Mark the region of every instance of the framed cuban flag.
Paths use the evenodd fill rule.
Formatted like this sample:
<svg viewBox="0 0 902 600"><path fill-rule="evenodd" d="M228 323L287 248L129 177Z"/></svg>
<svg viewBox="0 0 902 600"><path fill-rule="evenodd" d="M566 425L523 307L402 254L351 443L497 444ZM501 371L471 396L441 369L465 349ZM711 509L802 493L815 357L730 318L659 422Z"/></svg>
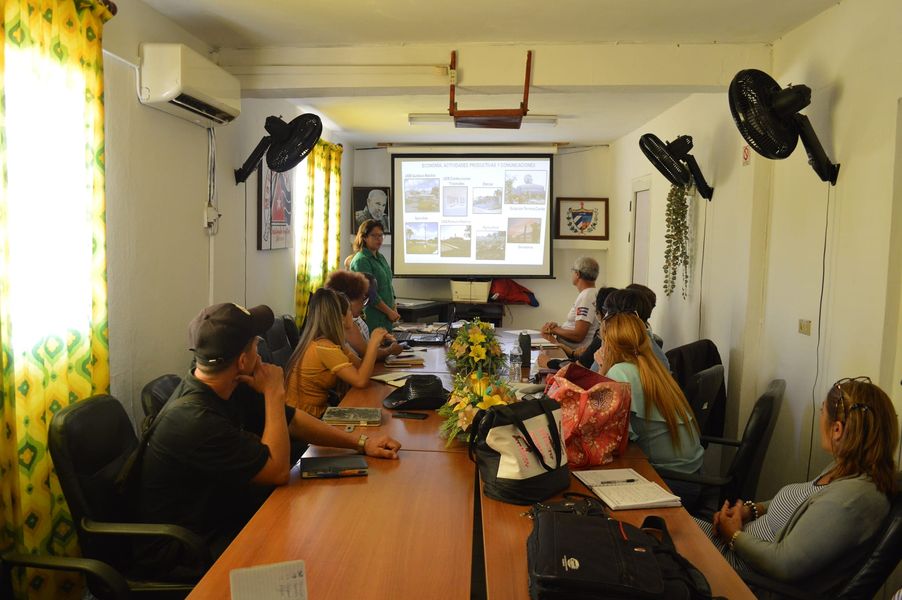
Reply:
<svg viewBox="0 0 902 600"><path fill-rule="evenodd" d="M556 222L555 233L555 239L609 240L608 215L608 198L557 198L555 218Z"/></svg>

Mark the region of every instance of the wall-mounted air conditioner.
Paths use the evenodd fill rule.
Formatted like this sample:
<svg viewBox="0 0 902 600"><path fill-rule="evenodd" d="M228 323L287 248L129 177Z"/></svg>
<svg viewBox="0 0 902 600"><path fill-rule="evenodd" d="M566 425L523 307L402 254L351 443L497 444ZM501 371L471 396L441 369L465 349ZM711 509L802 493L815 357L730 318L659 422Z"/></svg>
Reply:
<svg viewBox="0 0 902 600"><path fill-rule="evenodd" d="M240 84L234 76L185 45L169 43L145 43L140 45L141 57L139 92L139 100L144 104L205 127L215 126L229 123L240 114Z"/></svg>

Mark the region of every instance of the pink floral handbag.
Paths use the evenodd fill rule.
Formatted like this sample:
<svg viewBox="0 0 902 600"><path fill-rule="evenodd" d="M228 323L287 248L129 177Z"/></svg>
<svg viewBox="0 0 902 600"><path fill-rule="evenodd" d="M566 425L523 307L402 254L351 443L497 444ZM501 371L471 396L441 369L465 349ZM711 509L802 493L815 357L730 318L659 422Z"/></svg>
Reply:
<svg viewBox="0 0 902 600"><path fill-rule="evenodd" d="M574 467L601 465L610 462L615 454L620 455L625 452L628 441L629 418L631 401L631 392L629 383L617 382L585 368L577 363L569 363L549 378L545 393L562 405L562 425L569 466Z"/></svg>

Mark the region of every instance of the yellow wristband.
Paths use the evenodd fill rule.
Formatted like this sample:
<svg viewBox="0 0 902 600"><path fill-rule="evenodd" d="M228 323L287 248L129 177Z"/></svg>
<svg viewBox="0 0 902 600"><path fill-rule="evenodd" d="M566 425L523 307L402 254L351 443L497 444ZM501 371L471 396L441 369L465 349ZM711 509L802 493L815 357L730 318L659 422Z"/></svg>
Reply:
<svg viewBox="0 0 902 600"><path fill-rule="evenodd" d="M364 434L361 434L358 440L357 445L357 450L359 454L365 454L365 444L368 439L368 436Z"/></svg>

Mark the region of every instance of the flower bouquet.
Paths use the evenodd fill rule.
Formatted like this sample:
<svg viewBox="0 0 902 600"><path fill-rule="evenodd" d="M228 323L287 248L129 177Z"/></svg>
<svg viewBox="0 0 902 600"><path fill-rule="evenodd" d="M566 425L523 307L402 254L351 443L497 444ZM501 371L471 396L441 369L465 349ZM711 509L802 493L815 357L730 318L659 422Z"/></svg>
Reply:
<svg viewBox="0 0 902 600"><path fill-rule="evenodd" d="M516 401L515 392L497 375L491 375L478 370L467 374L459 373L455 375L452 392L448 402L438 409L438 414L446 419L440 427L440 433L447 441L446 445L450 446L454 439L463 434L468 441L470 427L477 412L498 404L508 404Z"/></svg>
<svg viewBox="0 0 902 600"><path fill-rule="evenodd" d="M504 353L498 340L492 324L475 319L459 329L453 342L448 349L447 360L456 373L465 375L478 370L485 374L494 375L499 373L506 362Z"/></svg>

